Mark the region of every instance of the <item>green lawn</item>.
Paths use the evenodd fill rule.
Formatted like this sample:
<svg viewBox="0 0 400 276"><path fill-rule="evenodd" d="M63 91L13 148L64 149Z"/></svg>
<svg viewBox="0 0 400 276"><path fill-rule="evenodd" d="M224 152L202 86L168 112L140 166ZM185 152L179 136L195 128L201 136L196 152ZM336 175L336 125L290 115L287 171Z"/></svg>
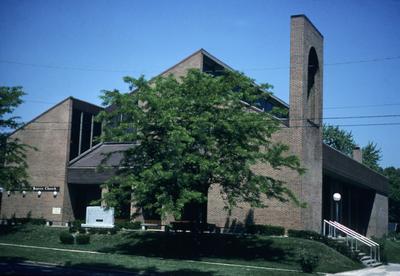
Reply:
<svg viewBox="0 0 400 276"><path fill-rule="evenodd" d="M385 243L385 250L388 262L391 263L400 263L400 242L399 240L393 241L395 240L386 240Z"/></svg>
<svg viewBox="0 0 400 276"><path fill-rule="evenodd" d="M331 273L361 268L360 265L321 243L302 239L288 238L252 236L244 237L228 235L211 235L205 234L195 238L189 234L179 234L152 232L120 232L114 235L103 235L97 234L91 235L91 243L87 245L64 245L59 242L59 233L66 230L41 226L23 225L12 228L0 228L0 242L61 248L90 250L108 253L103 255L92 255L84 253L72 253L9 247L1 246L0 253L1 258L14 257L19 257L24 259L72 265L94 265L111 266L115 268L124 268L141 271L150 271L188 274L189 269L191 274L208 275L238 275L249 274L288 275L288 272L277 272L273 274L269 271L245 268L225 267L189 261L191 260L281 268L301 270L297 260L300 251L304 249L320 256L321 261L316 271Z"/></svg>

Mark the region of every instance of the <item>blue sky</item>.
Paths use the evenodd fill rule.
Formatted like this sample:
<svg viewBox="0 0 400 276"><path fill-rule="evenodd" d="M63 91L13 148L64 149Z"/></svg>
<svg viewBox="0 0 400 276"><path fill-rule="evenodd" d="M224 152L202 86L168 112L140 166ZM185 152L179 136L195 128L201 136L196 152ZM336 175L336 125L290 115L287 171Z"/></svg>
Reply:
<svg viewBox="0 0 400 276"><path fill-rule="evenodd" d="M18 1L1 0L0 5L0 85L12 86L21 84L26 92L25 103L15 112L26 122L70 95L97 104L101 103L98 97L102 89L128 89L121 80L124 75L138 76L143 73L149 78L171 66L200 48L205 49L232 67L242 71L260 83L267 82L274 85L274 93L288 103L289 85L289 30L290 16L296 14L306 14L325 37L324 61L324 117L400 114L400 27L400 1L389 0L379 1L165 1ZM343 127L352 132L361 147L369 141L374 141L382 148L383 156L382 165L400 167L399 148L400 125L366 126ZM326 120L326 122L334 124L400 123L400 117L366 119ZM354 62L372 60L376 62ZM336 64L342 62L351 62L347 64Z"/></svg>

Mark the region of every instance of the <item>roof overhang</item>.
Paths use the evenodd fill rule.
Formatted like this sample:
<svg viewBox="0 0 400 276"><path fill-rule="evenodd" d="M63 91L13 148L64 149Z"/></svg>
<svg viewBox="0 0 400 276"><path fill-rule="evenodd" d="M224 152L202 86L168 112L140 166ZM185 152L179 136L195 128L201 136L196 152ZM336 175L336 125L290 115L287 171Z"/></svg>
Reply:
<svg viewBox="0 0 400 276"><path fill-rule="evenodd" d="M323 143L323 173L367 189L373 190L380 194L387 196L389 191L389 184L388 179L384 176L372 170L359 162L358 162L342 153Z"/></svg>

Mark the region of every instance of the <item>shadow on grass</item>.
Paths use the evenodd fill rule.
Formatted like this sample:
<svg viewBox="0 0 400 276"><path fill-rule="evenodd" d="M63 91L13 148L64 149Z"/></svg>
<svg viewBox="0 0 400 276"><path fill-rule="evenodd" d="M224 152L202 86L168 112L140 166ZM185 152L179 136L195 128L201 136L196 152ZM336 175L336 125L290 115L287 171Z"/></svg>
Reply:
<svg viewBox="0 0 400 276"><path fill-rule="evenodd" d="M28 260L26 258L18 257L4 256L0 256L0 263L18 263L23 262Z"/></svg>
<svg viewBox="0 0 400 276"><path fill-rule="evenodd" d="M101 252L154 257L158 257L176 259L190 259L211 258L232 259L253 260L257 259L278 262L286 262L293 258L294 252L273 246L273 240L267 239L261 239L255 236L242 236L230 235L210 234L194 235L187 233L128 233L125 238L126 241L118 245L101 249Z"/></svg>
<svg viewBox="0 0 400 276"><path fill-rule="evenodd" d="M93 270L93 272L108 272L114 275L125 274L152 275L175 275L180 276L180 275L208 276L214 275L216 273L213 271L202 271L194 269L178 269L167 271L161 271L155 267L151 266L141 269L135 268L131 268L127 269L126 267L122 266L103 263L95 263L91 262L89 263L81 263L73 265L65 265L69 268L74 269L80 269L84 270L86 269Z"/></svg>
<svg viewBox="0 0 400 276"><path fill-rule="evenodd" d="M18 225L0 225L0 236L3 236L17 232L21 230L21 227Z"/></svg>

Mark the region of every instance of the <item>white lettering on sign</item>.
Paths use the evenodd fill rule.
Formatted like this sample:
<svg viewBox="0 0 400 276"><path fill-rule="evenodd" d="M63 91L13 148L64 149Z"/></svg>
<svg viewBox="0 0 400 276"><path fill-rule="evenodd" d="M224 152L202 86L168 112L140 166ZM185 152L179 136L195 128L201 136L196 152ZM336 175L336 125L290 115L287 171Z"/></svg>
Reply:
<svg viewBox="0 0 400 276"><path fill-rule="evenodd" d="M61 208L59 207L53 207L52 210L52 214L59 215L61 214Z"/></svg>

